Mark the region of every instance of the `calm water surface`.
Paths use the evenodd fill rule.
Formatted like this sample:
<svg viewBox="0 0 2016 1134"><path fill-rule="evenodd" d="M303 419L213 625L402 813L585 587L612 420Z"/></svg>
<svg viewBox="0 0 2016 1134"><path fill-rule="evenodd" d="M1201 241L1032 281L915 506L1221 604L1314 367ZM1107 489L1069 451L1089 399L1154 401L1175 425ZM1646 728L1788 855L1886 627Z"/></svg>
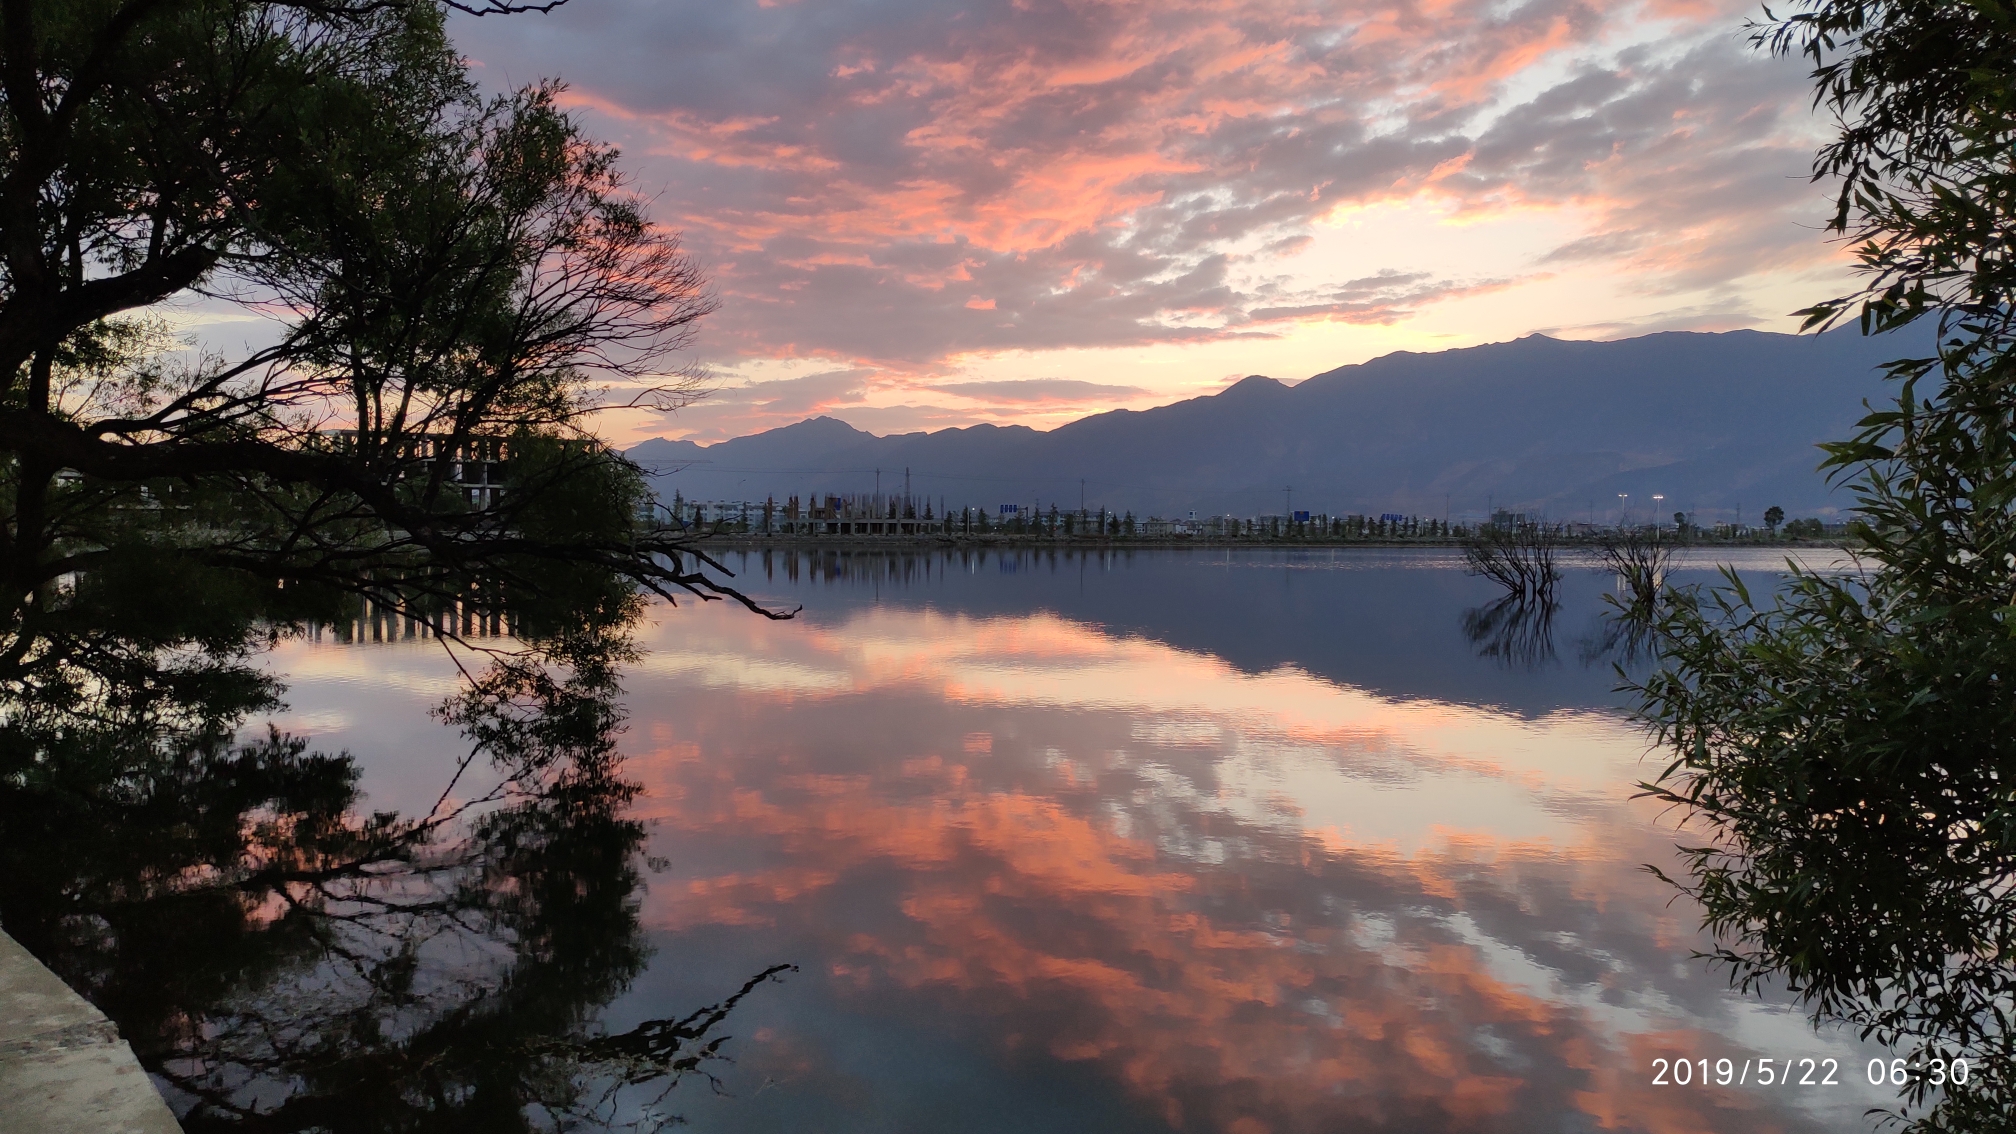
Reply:
<svg viewBox="0 0 2016 1134"><path fill-rule="evenodd" d="M726 562L765 601L805 609L779 624L716 603L658 609L643 639L650 652L628 676L627 774L642 783L654 865L642 903L656 952L650 968L607 1012L612 1028L710 1003L774 961L802 968L737 1008L719 1093L689 1080L671 1101L701 1131L1788 1131L1865 1128L1867 1051L1838 1036L1816 1037L1795 1012L1734 993L1698 960L1694 911L1642 867L1672 865L1672 830L1632 786L1650 773L1642 737L1622 719L1600 617L1608 578L1574 570L1550 633L1472 638L1463 617L1495 596L1442 552L1346 551L1099 555L730 556ZM453 671L433 643L301 644L275 659L293 681L287 725L363 757L372 806L426 811L460 748L424 711L455 685ZM1837 1058L1838 1086L1655 1086L1654 1059ZM1783 560L1762 553L1741 564L1761 576Z"/></svg>

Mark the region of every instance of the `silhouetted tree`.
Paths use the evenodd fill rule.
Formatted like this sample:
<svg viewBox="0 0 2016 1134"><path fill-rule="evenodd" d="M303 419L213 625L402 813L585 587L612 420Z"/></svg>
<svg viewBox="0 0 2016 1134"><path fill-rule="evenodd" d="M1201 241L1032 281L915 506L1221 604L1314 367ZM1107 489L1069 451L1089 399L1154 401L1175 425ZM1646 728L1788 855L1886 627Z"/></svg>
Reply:
<svg viewBox="0 0 2016 1134"><path fill-rule="evenodd" d="M634 605L584 606L576 595L528 599L515 620L524 648L501 648L442 712L498 774L494 789L469 788L458 771L427 815L361 811L353 759L310 752L301 738L232 739L249 714L274 708L275 678L221 656L200 669L177 657L103 668L88 717L53 696L18 699L0 725L0 916L10 932L112 1017L148 1069L165 1080L186 1130L406 1129L462 1126L527 1131L609 1119L626 1106L651 1100L720 1053L715 1027L752 984L709 1009L609 1036L593 1024L601 1009L640 972L646 955L636 904L644 827L626 812L638 789L619 775L617 673L630 656ZM214 612L247 596L191 594ZM614 576L604 593L626 593Z"/></svg>
<svg viewBox="0 0 2016 1134"><path fill-rule="evenodd" d="M415 0L335 0L319 4L163 2L25 4L9 9L0 68L0 436L0 684L48 680L85 657L108 612L81 610L59 580L132 562L201 589L314 585L386 600L458 594L472 578L527 580L565 562L618 573L661 593L734 594L701 572L681 534L642 523L642 473L592 435L601 381L631 382L662 371L710 306L697 271L627 193L611 150L582 135L550 85L482 97L444 35L441 8ZM272 342L231 357L182 357L148 309L197 294L248 304L280 322ZM637 395L651 404L673 405L692 391L681 381ZM489 467L480 500L463 483L477 466Z"/></svg>
<svg viewBox="0 0 2016 1134"><path fill-rule="evenodd" d="M1509 597L1521 601L1549 601L1561 576L1555 561L1557 552L1554 540L1535 526L1524 525L1514 528L1488 527L1466 542L1464 547L1467 569L1472 574L1488 578L1505 588Z"/></svg>
<svg viewBox="0 0 2016 1134"><path fill-rule="evenodd" d="M1936 349L1889 365L1899 396L1865 418L1851 439L1828 447L1827 468L1850 482L1856 502L1851 535L1865 570L1846 577L1796 570L1774 598L1755 597L1732 575L1721 591L1675 598L1662 628L1667 669L1642 685L1643 709L1673 758L1654 789L1705 830L1688 852L1687 885L1719 940L1717 956L1744 986L1788 986L1820 1021L1840 1023L1919 1062L1965 1056L1974 1066L1965 1084L1921 1073L1903 1090L1911 1131L2006 1131L2016 1107L2016 1045L2009 1008L2016 995L2016 805L2008 787L2016 771L2016 637L2009 632L2010 568L2016 540L2016 263L2008 254L2016 216L2016 13L2002 0L1972 5L1913 0L1811 0L1758 34L1770 49L1811 58L1820 102L1839 117L1840 130L1815 161L1815 178L1839 180L1833 230L1855 239L1865 286L1808 310L1808 326L1824 326L1856 310L1865 333L1937 317Z"/></svg>
<svg viewBox="0 0 2016 1134"><path fill-rule="evenodd" d="M1648 627L1657 616L1660 596L1664 593L1674 548L1658 530L1626 529L1603 538L1597 545L1598 554L1604 566L1615 575L1617 589L1610 598L1622 608L1624 616Z"/></svg>

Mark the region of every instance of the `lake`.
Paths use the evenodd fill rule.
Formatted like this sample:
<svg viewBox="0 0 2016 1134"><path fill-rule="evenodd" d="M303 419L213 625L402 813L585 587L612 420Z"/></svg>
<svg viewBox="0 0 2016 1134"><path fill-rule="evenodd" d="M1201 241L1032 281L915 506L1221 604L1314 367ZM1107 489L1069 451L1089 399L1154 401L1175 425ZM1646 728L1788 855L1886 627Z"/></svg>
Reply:
<svg viewBox="0 0 2016 1134"><path fill-rule="evenodd" d="M1736 993L1691 952L1705 947L1691 906L1645 868L1674 866L1672 818L1634 792L1658 767L1627 719L1603 619L1606 575L1571 568L1550 627L1507 626L1473 614L1496 596L1449 552L1376 549L1055 554L1024 549L981 553L729 553L723 561L755 596L800 614L775 623L720 602L654 608L626 686L625 765L650 856L637 906L653 952L603 1016L612 1030L715 1002L771 963L799 966L735 1006L715 1085L691 1075L662 1104L701 1131L1740 1131L1854 1130L1885 1096L1863 1077L1871 1051L1840 1035L1818 1035L1785 1005ZM371 807L426 812L466 747L426 713L457 680L435 642L338 642L285 641L271 660L291 680L290 707L276 722L359 757ZM1833 1085L1756 1084L1758 1058L1836 1060ZM1740 552L1753 582L1783 564L1780 555ZM1750 1080L1703 1086L1724 1057ZM1692 561L1675 581L1712 582L1710 563Z"/></svg>

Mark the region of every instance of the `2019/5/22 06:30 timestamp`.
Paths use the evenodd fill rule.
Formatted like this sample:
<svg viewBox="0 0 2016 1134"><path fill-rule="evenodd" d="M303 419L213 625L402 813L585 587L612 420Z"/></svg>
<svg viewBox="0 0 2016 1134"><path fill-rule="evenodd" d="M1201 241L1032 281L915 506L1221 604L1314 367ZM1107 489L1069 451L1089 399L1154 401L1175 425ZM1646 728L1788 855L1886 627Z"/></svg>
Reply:
<svg viewBox="0 0 2016 1134"><path fill-rule="evenodd" d="M1830 1057L1765 1058L1671 1059L1664 1057L1652 1060L1653 1086L1700 1086L1821 1087L1842 1085L1840 1061ZM1937 1087L1966 1084L1972 1071L1966 1058L1892 1059L1871 1059L1864 1070L1870 1085L1904 1086L1917 1080Z"/></svg>

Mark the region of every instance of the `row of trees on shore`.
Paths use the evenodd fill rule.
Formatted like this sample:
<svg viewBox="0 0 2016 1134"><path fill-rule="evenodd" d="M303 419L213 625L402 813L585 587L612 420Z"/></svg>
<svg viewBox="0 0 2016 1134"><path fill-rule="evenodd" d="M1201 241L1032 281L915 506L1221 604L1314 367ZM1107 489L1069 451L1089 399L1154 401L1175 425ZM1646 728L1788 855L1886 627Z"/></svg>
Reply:
<svg viewBox="0 0 2016 1134"><path fill-rule="evenodd" d="M850 521L833 535L838 537L904 535L920 538L1011 538L1049 540L1191 540L1225 542L1347 543L1352 542L1462 542L1495 531L1533 531L1556 543L1598 543L1620 532L1650 533L1676 543L1770 542L1789 540L1840 540L1847 535L1847 527L1814 517L1758 528L1726 524L1702 527L1677 519L1673 525L1620 525L1612 527L1550 522L1465 523L1412 515L1314 514L1307 518L1214 516L1196 520L1175 520L1124 513L1084 510L993 514L971 507L951 510L941 516L899 517L893 522ZM711 518L706 507L687 507L679 529L693 535L774 538L820 537L829 534L819 521L785 520L762 505L715 506Z"/></svg>

